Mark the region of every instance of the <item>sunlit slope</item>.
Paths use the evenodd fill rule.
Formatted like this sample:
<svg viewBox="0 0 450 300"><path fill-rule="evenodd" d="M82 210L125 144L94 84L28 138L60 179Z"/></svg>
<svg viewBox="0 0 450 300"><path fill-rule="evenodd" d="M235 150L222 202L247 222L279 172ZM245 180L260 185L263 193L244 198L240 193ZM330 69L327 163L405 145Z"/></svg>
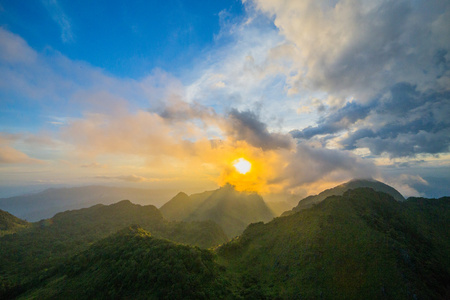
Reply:
<svg viewBox="0 0 450 300"><path fill-rule="evenodd" d="M355 179L330 189L325 190L317 195L309 196L299 201L298 205L291 210L284 213L283 215L287 215L304 209L309 208L325 199L330 196L337 195L343 195L347 191L351 189L362 188L372 188L373 190L386 193L392 196L395 200L400 201L405 201L404 197L396 190L392 187L379 181L371 179Z"/></svg>
<svg viewBox="0 0 450 300"><path fill-rule="evenodd" d="M0 236L17 232L29 227L31 224L21 219L14 216L6 211L0 210Z"/></svg>
<svg viewBox="0 0 450 300"><path fill-rule="evenodd" d="M172 220L201 221L211 220L219 224L224 231L229 237L233 237L243 232L247 225L253 222L263 221L265 222L271 220L275 215L258 194L249 192L242 192L236 191L232 185L227 184L219 189L191 195L189 196L184 193L180 193L165 204L160 209L166 219Z"/></svg>
<svg viewBox="0 0 450 300"><path fill-rule="evenodd" d="M348 191L342 196L332 196L313 207L285 217L280 217L266 224L259 223L250 225L240 237L224 245L218 249L220 260L228 269L228 273L233 279L244 298L319 299L409 299L413 298L426 299L448 298L450 287L450 238L448 233L450 214L450 199L428 200L422 204L413 199L409 202L398 202L389 195L366 188Z"/></svg>
<svg viewBox="0 0 450 300"><path fill-rule="evenodd" d="M181 221L188 217L206 198L199 196L189 196L183 192L180 192L173 198L162 206L160 209L161 212L166 219L176 221Z"/></svg>
<svg viewBox="0 0 450 300"><path fill-rule="evenodd" d="M182 299L221 299L230 293L223 281L221 268L214 262L214 254L210 251L172 243L172 242L155 238L141 228L134 226L121 231L92 245L89 249L78 254L59 266L46 272L41 275L41 280L31 284L27 292L20 295L20 299L34 298L39 299Z"/></svg>
<svg viewBox="0 0 450 300"><path fill-rule="evenodd" d="M235 190L232 185L227 185L215 191L200 204L189 216L185 218L186 221L201 220L212 220L221 226L227 235L231 237L241 234L248 224L255 222L262 221L266 222L271 220L274 216L273 212L267 206L261 196L255 193L240 192Z"/></svg>

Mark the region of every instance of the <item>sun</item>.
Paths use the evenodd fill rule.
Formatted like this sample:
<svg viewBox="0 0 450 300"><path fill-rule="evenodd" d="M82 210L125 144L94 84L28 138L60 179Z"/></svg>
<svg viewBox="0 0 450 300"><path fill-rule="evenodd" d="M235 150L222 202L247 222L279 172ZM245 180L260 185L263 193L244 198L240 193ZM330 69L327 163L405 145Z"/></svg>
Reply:
<svg viewBox="0 0 450 300"><path fill-rule="evenodd" d="M240 174L244 174L248 173L251 169L251 163L243 158L239 158L233 162L233 165Z"/></svg>

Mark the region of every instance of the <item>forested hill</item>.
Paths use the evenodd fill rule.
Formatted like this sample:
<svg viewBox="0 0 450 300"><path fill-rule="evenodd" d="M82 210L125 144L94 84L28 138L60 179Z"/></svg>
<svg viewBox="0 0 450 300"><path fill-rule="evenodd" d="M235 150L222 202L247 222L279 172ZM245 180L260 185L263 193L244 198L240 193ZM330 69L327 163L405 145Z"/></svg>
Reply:
<svg viewBox="0 0 450 300"><path fill-rule="evenodd" d="M173 243L169 241L155 238L148 232L137 226L132 226L94 244L86 250L76 255L56 268L41 274L41 280L29 283L25 293L20 296L24 299L169 299L222 299L231 294L228 288L229 284L222 278L223 270L214 260L214 256L211 251Z"/></svg>
<svg viewBox="0 0 450 300"><path fill-rule="evenodd" d="M165 221L155 207L140 207L124 201L111 206L95 206L85 210L65 212L35 226L0 238L2 249L0 256L0 298L37 299L219 299L450 299L450 197L438 199L411 198L402 202L396 201L391 195L368 188L351 189L339 196L331 196L312 207L284 217L276 218L265 224L261 222L249 225L241 236L212 250L202 250L196 247L178 244L167 240L200 236L214 223L202 223L205 227ZM133 216L134 220L141 220L141 226L123 226L127 216Z"/></svg>
<svg viewBox="0 0 450 300"><path fill-rule="evenodd" d="M60 263L66 258L86 249L91 244L130 225L138 224L157 237L168 239L180 243L193 245L206 248L221 244L228 240L222 229L213 222L171 222L164 220L158 209L153 206L143 206L132 204L128 199L108 206L98 205L89 208L59 213L52 218L35 223L31 227L22 230L13 235L5 235L0 240L1 249L0 258L0 274L8 274L0 278L3 286L12 286L26 282L40 271Z"/></svg>
<svg viewBox="0 0 450 300"><path fill-rule="evenodd" d="M250 298L257 299L272 298L291 299L450 299L450 215L450 198L432 199L413 199L403 202L396 201L390 195L367 188L349 190L341 196L332 196L313 207L285 217L277 218L267 224L259 223L250 225L241 236L220 247L218 251L220 262L226 266L230 275L239 283L239 289Z"/></svg>

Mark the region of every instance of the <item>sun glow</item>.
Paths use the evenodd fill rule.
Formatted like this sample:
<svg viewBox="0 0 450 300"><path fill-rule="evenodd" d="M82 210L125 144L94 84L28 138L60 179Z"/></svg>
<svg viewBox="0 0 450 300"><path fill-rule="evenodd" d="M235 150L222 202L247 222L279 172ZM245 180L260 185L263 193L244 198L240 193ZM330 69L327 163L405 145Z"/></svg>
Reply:
<svg viewBox="0 0 450 300"><path fill-rule="evenodd" d="M239 158L233 162L233 165L240 174L244 174L248 173L251 169L251 163L243 158Z"/></svg>

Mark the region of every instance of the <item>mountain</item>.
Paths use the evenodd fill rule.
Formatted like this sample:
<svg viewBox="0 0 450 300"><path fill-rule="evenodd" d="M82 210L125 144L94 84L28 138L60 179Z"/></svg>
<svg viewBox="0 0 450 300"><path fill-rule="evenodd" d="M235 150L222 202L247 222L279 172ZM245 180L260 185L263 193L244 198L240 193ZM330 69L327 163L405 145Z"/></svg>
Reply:
<svg viewBox="0 0 450 300"><path fill-rule="evenodd" d="M284 216L297 212L304 209L309 208L325 199L330 196L339 195L343 195L347 191L351 189L362 188L371 188L377 191L383 192L388 194L392 196L395 200L400 201L405 201L404 197L395 189L379 181L371 179L355 179L330 189L325 190L317 195L307 197L299 201L297 206L290 211L288 211L282 214Z"/></svg>
<svg viewBox="0 0 450 300"><path fill-rule="evenodd" d="M280 215L288 210L292 209L294 205L287 201L265 201L267 205L272 211L275 215L276 216L280 216Z"/></svg>
<svg viewBox="0 0 450 300"><path fill-rule="evenodd" d="M130 188L101 186L82 186L84 187L60 188L53 188L37 193L0 199L0 209L7 211L20 218L33 222L43 219L50 218L54 215L59 212L87 207L97 204L112 204L124 199L128 199L138 204L160 206L173 195L173 190L157 190Z"/></svg>
<svg viewBox="0 0 450 300"><path fill-rule="evenodd" d="M31 224L23 220L16 217L5 211L1 210L0 211L0 236L17 232L30 226Z"/></svg>
<svg viewBox="0 0 450 300"><path fill-rule="evenodd" d="M0 262L0 274L8 272L11 285L24 280L35 273L60 262L64 259L86 249L91 244L112 234L125 227L137 224L157 237L171 240L179 243L183 243L206 248L218 245L229 240L219 225L213 222L169 222L165 220L159 210L152 205L144 206L134 204L126 200L107 206L100 204L88 208L58 213L53 218L34 223L30 228L22 230L14 235L5 235L0 240L1 247Z"/></svg>
<svg viewBox="0 0 450 300"><path fill-rule="evenodd" d="M166 240L157 239L137 225L120 231L106 238L95 243L84 251L76 255L57 267L40 274L40 280L29 284L25 293L21 295L21 289L11 290L5 296L19 296L24 299L193 299L222 299L230 293L221 276L223 272L219 265L214 261L214 255L210 251L183 245L178 245Z"/></svg>
<svg viewBox="0 0 450 300"><path fill-rule="evenodd" d="M275 217L273 213L265 203L261 196L255 193L241 192L236 191L232 185L226 185L219 189L189 196L183 193L178 194L161 208L163 215L170 220L201 221L212 220L221 226L229 237L239 235L249 223L263 221L268 221Z"/></svg>
<svg viewBox="0 0 450 300"><path fill-rule="evenodd" d="M181 228L188 228L187 224L199 223L166 222L155 207L142 207L123 201L111 206L99 205L83 210L65 212L52 219L34 223L33 227L0 238L0 299L170 299L450 299L450 196L438 199L409 198L405 201L396 201L391 195L368 188L349 189L342 195L330 196L317 204L298 213L276 218L265 224L261 222L250 224L240 236L212 250L177 244L167 240L173 228L166 224L180 224ZM228 186L209 194L204 201L219 202L224 195L238 193ZM129 225L119 229L117 224L124 225L128 214L145 226Z"/></svg>
<svg viewBox="0 0 450 300"><path fill-rule="evenodd" d="M292 215L277 218L266 224L261 223L251 224L241 236L218 248L219 261L226 267L228 275L243 298L264 299L450 299L450 237L450 198L397 201L390 195L367 188L359 188L345 192L342 196L331 196L314 206Z"/></svg>
<svg viewBox="0 0 450 300"><path fill-rule="evenodd" d="M184 192L180 192L173 198L162 206L161 206L160 210L164 217L168 219L168 220L179 221L183 220L191 214L192 214L195 209L206 199L202 197L190 197L186 194Z"/></svg>

